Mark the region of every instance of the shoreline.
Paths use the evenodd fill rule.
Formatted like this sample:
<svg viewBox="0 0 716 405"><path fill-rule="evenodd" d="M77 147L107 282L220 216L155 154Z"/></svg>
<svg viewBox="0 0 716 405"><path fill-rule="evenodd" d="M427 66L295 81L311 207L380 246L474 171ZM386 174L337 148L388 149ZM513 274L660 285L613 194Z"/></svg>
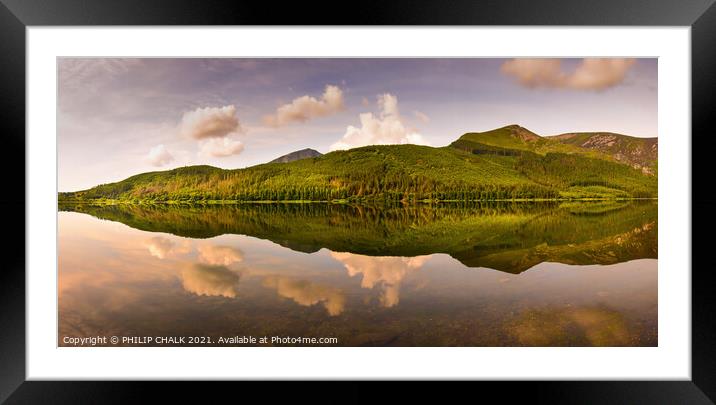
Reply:
<svg viewBox="0 0 716 405"><path fill-rule="evenodd" d="M175 200L161 201L148 200L142 201L112 200L57 200L58 205L67 204L112 205L175 205L186 206L209 205L230 205L253 204L324 204L347 205L357 204L372 205L390 204L403 205L433 204L452 203L478 203L501 202L523 203L544 202L611 202L634 201L658 201L658 197L642 198L598 198L563 198L541 199L501 199L479 200L399 200L383 201L375 199L371 200L261 200L254 201L238 200L210 200L188 201Z"/></svg>

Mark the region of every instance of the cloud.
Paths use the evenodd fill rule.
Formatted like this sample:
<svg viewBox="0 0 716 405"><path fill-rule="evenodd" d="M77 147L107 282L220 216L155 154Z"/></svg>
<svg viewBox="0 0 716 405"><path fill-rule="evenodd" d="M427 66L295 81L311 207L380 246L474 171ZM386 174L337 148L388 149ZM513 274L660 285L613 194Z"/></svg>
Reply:
<svg viewBox="0 0 716 405"><path fill-rule="evenodd" d="M619 58L586 58L571 72L562 71L562 59L524 59L513 59L505 62L501 67L502 73L514 77L521 85L531 88L543 87L576 89L577 90L601 90L618 85L624 81L627 73L635 63L635 59Z"/></svg>
<svg viewBox="0 0 716 405"><path fill-rule="evenodd" d="M174 158L162 143L151 148L148 154L145 158L146 161L152 165L157 167L166 165L174 160Z"/></svg>
<svg viewBox="0 0 716 405"><path fill-rule="evenodd" d="M381 109L379 116L374 116L373 113L364 113L360 114L361 127L348 126L345 133L342 138L330 147L331 150L342 150L369 145L402 144L418 144L425 145L429 144L422 136L422 135L413 129L406 127L399 114L397 97L390 94L384 94L378 97L378 104Z"/></svg>
<svg viewBox="0 0 716 405"><path fill-rule="evenodd" d="M393 307L399 303L399 295L400 287L405 277L411 272L420 269L431 256L401 257L377 257L360 255L344 252L330 252L331 257L340 262L345 266L349 276L362 275L361 287L369 289L380 286L382 290L380 301L381 305L385 307Z"/></svg>
<svg viewBox="0 0 716 405"><path fill-rule="evenodd" d="M226 157L239 154L243 151L245 145L241 142L230 138L212 138L200 142L200 154L205 156L222 157Z"/></svg>
<svg viewBox="0 0 716 405"><path fill-rule="evenodd" d="M240 141L231 138L231 135L241 134L243 130L236 115L236 108L233 104L222 107L212 107L200 108L183 114L179 129L182 135L199 141L199 154L203 156L218 157L226 157L239 154L244 150L244 144Z"/></svg>
<svg viewBox="0 0 716 405"><path fill-rule="evenodd" d="M152 237L145 242L145 245L148 249L151 256L161 259L164 259L171 251L175 244L170 240L166 238L162 237Z"/></svg>
<svg viewBox="0 0 716 405"><path fill-rule="evenodd" d="M228 266L235 263L243 261L243 252L237 248L228 246L206 245L198 246L199 259L203 262L210 265L219 265Z"/></svg>
<svg viewBox="0 0 716 405"><path fill-rule="evenodd" d="M144 245L149 251L150 255L159 259L164 259L168 257L172 254L184 254L191 251L191 246L188 241L178 244L167 238L159 236L155 236L144 241Z"/></svg>
<svg viewBox="0 0 716 405"><path fill-rule="evenodd" d="M235 133L241 133L242 129L239 121L236 115L236 108L233 104L221 107L211 107L199 108L195 110L184 113L179 126L180 132L185 136L199 140L213 138L222 138Z"/></svg>
<svg viewBox="0 0 716 405"><path fill-rule="evenodd" d="M197 264L183 271L182 274L183 286L186 291L199 295L212 296L222 296L228 298L235 298L238 292L239 276L237 273L233 272L224 266L212 266Z"/></svg>
<svg viewBox="0 0 716 405"><path fill-rule="evenodd" d="M296 122L305 122L311 119L330 115L341 111L345 109L343 97L343 92L339 87L331 85L327 85L320 99L306 95L296 98L290 103L279 106L274 114L264 116L263 119L264 124L274 127L284 126Z"/></svg>
<svg viewBox="0 0 716 405"><path fill-rule="evenodd" d="M263 282L264 287L275 289L280 296L291 299L298 304L304 306L312 306L322 302L330 316L336 316L343 312L345 305L345 297L339 289L318 284L303 280L297 280L281 277L267 277Z"/></svg>

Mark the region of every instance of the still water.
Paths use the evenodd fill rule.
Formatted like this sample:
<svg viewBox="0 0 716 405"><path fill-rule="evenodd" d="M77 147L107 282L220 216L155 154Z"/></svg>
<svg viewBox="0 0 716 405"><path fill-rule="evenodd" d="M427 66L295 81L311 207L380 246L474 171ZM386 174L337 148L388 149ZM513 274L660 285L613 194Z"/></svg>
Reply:
<svg viewBox="0 0 716 405"><path fill-rule="evenodd" d="M59 346L67 346L65 337L117 336L124 337L174 337L181 346L180 337L201 337L206 344L231 346L235 337L332 338L324 343L305 344L278 340L273 345L406 346L657 346L657 202L594 202L590 203L537 203L463 204L374 207L322 204L254 204L215 206L62 206L59 215Z"/></svg>

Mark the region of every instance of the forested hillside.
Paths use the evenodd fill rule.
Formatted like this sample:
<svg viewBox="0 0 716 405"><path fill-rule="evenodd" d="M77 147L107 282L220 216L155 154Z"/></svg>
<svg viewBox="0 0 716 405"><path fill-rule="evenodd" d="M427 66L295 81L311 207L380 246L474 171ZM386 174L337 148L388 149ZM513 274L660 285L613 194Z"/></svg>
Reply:
<svg viewBox="0 0 716 405"><path fill-rule="evenodd" d="M207 166L184 167L166 171L139 174L117 183L105 184L86 190L60 194L60 201L116 200L128 202L267 201L332 201L336 200L365 201L471 200L657 197L657 178L616 160L602 151L592 150L543 138L520 127L508 126L491 132L466 134L449 146L437 148L414 145L380 145L333 152L321 156L284 163L269 163L242 169L228 170Z"/></svg>

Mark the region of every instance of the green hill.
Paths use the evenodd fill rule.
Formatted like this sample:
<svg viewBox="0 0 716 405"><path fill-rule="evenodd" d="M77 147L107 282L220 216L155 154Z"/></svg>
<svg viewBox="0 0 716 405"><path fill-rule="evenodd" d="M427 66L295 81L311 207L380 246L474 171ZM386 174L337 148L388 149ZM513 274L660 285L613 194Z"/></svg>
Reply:
<svg viewBox="0 0 716 405"><path fill-rule="evenodd" d="M208 166L194 166L140 174L116 183L105 184L86 190L59 194L60 201L89 201L106 200L132 202L269 201L324 201L347 200L353 201L482 200L580 198L628 198L657 196L657 178L616 160L605 152L541 137L519 126L510 126L487 132L466 134L448 146L438 148L414 145L390 145L368 146L285 163L268 163L242 169L226 170Z"/></svg>
<svg viewBox="0 0 716 405"><path fill-rule="evenodd" d="M481 145L488 145L507 149L526 150L534 151L537 144L542 138L536 134L524 128L517 125L508 126L489 131L483 132L466 133L455 142L452 146L465 145L469 142Z"/></svg>
<svg viewBox="0 0 716 405"><path fill-rule="evenodd" d="M452 144L455 148L470 149L482 147L492 147L515 150L530 151L540 154L555 153L578 154L585 156L629 165L645 174L652 175L656 173L658 149L658 138L641 138L606 132L567 133L558 135L542 137L518 125L511 125L494 130L477 133L467 133Z"/></svg>

